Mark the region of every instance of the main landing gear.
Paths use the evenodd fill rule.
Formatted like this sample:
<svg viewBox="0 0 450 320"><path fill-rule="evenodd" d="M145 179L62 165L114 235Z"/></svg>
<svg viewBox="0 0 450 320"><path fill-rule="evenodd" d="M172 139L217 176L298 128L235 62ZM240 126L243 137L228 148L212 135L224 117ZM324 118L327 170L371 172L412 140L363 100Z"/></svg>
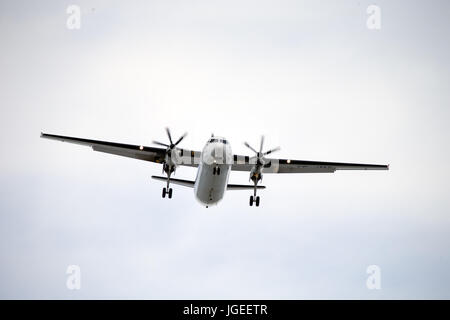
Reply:
<svg viewBox="0 0 450 320"><path fill-rule="evenodd" d="M170 168L166 170L167 174L167 186L162 189L162 198L165 198L166 196L167 195L170 200L172 197L173 189L169 187L170 185L170 176L173 171L175 171Z"/></svg>
<svg viewBox="0 0 450 320"><path fill-rule="evenodd" d="M259 207L260 202L260 198L261 197L257 196L257 185L259 180L261 180L261 175L252 175L250 179L254 182L254 193L251 197L250 195L249 205L253 207L253 203L255 203L255 207Z"/></svg>
<svg viewBox="0 0 450 320"><path fill-rule="evenodd" d="M252 206L253 206L253 202L254 203L256 204L254 205L258 207L260 202L260 197L258 196L250 196L250 198L249 205Z"/></svg>
<svg viewBox="0 0 450 320"><path fill-rule="evenodd" d="M172 188L168 188L168 190L165 186L162 190L162 198L165 198L167 193L169 199L173 198L172 197Z"/></svg>

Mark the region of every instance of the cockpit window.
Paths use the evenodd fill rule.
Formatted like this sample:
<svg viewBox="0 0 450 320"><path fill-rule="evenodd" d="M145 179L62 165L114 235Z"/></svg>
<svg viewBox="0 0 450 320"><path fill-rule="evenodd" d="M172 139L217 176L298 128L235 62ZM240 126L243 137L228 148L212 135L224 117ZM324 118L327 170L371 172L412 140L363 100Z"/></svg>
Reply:
<svg viewBox="0 0 450 320"><path fill-rule="evenodd" d="M209 141L209 143L220 142L218 143L228 144L228 141L225 139L211 138Z"/></svg>

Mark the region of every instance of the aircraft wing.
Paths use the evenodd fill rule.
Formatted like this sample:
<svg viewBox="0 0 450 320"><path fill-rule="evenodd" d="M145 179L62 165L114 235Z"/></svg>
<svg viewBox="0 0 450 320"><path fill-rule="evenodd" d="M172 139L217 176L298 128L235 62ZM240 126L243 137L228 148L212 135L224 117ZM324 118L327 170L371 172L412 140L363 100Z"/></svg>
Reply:
<svg viewBox="0 0 450 320"><path fill-rule="evenodd" d="M107 153L132 158L147 161L158 163L162 163L165 157L166 149L153 147L126 144L111 142L87 139L72 137L49 134L41 133L41 138L49 139L77 144L91 147L95 151ZM182 157L183 161L181 165L197 167L198 161L194 161L194 158L200 159L200 152L180 149L180 153L185 155Z"/></svg>
<svg viewBox="0 0 450 320"><path fill-rule="evenodd" d="M267 161L262 171L264 173L331 173L337 170L389 170L389 165L368 164L354 163L328 162L284 159L266 159ZM248 156L239 156L235 155L232 167L232 170L237 171L250 171L254 166L254 164Z"/></svg>

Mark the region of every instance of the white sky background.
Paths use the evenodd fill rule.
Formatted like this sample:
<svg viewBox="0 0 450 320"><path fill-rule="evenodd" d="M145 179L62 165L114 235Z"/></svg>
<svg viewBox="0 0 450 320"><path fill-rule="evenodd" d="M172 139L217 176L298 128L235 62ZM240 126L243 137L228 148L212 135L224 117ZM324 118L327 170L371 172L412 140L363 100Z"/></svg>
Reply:
<svg viewBox="0 0 450 320"><path fill-rule="evenodd" d="M449 142L450 64L449 1L376 1L382 11L381 31L371 31L366 26L368 1L207 1L90 1L58 2L0 1L0 148L0 298L253 298L286 299L320 298L345 299L450 298L450 259ZM250 154L242 144L246 140L257 146L260 134L266 134L266 147L282 146L278 157L314 160L391 164L390 172L339 172L328 174L264 175L260 208L248 207L249 191L228 192L218 207L205 209L196 202L192 190L175 185L173 200L161 199L162 183L150 179L151 174L161 174L161 165L94 152L90 148L39 139L40 131L150 146L152 139L165 140L164 126L169 126L177 137L187 130L189 134L181 146L200 150L212 132L228 138L237 154ZM74 264L81 266L81 290L71 291L66 288L66 266ZM66 29L66 7L71 4L82 7L81 30ZM374 264L381 267L381 290L366 289L366 267ZM180 167L175 177L194 179L195 169ZM231 182L248 183L248 173L232 173Z"/></svg>

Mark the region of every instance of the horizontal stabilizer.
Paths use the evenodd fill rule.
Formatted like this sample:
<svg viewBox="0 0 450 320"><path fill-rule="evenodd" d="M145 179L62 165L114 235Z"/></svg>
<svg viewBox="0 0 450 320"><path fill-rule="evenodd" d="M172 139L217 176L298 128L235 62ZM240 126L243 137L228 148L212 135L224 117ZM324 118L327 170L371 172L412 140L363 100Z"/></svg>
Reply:
<svg viewBox="0 0 450 320"><path fill-rule="evenodd" d="M170 181L171 184L175 184L183 186L192 188L194 187L195 181L185 180L181 179L177 179L171 178ZM153 179L162 181L167 182L167 177L155 176L150 177Z"/></svg>
<svg viewBox="0 0 450 320"><path fill-rule="evenodd" d="M254 189L254 185L248 185L232 184L228 184L227 186L227 190L252 190ZM257 186L257 189L264 189L267 187L263 186Z"/></svg>

